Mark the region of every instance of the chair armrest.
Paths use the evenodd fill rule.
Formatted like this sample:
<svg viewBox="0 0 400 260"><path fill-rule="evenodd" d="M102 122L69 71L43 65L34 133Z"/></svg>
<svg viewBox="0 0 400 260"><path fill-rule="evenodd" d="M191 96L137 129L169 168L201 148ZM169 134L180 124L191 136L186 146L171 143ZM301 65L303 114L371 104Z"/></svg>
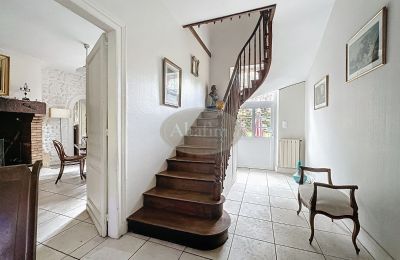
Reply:
<svg viewBox="0 0 400 260"><path fill-rule="evenodd" d="M313 195L311 201L311 209L315 210L316 209L316 205L318 194L318 187L322 187L337 190L350 190L350 204L354 211L355 212L357 212L358 208L355 197L355 192L358 188L358 186L356 185L336 185L314 182L314 188Z"/></svg>
<svg viewBox="0 0 400 260"><path fill-rule="evenodd" d="M332 169L326 168L314 168L310 167L300 166L300 179L299 183L300 185L304 184L304 171L313 172L318 172L316 173L323 172L324 172L328 174L328 182L331 186L332 185L331 170Z"/></svg>

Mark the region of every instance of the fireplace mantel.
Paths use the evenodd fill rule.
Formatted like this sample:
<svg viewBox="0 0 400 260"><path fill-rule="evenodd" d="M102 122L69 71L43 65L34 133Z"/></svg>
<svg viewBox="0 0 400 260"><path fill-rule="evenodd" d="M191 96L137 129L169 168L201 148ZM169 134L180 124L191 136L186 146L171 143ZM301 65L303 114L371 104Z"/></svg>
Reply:
<svg viewBox="0 0 400 260"><path fill-rule="evenodd" d="M40 115L45 115L46 113L46 104L42 102L32 101L27 101L15 99L1 98L0 96L0 112L7 112L22 113L26 113Z"/></svg>

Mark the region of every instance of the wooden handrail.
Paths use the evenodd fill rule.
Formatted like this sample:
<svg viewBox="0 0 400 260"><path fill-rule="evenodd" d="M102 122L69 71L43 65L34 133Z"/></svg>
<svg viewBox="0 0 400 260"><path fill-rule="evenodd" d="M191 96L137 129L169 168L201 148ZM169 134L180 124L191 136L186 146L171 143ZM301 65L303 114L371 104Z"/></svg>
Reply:
<svg viewBox="0 0 400 260"><path fill-rule="evenodd" d="M234 135L238 112L242 104L254 94L254 93L264 81L268 75L271 64L272 52L272 24L276 7L275 5L260 11L260 17L251 35L240 51L235 64L224 98L224 108L218 113L219 128L220 128L217 145L218 151L216 155L215 166L214 197L215 200L220 200L229 159L231 154L230 153L234 138ZM253 72L251 72L251 66L253 66Z"/></svg>

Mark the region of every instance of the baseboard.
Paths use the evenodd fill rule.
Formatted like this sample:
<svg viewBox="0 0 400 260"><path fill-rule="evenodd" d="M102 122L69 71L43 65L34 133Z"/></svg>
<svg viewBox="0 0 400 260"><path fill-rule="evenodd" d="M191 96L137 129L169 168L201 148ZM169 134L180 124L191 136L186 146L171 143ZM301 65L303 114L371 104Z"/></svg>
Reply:
<svg viewBox="0 0 400 260"><path fill-rule="evenodd" d="M298 169L292 168L283 168L277 167L276 171L279 173L292 174L294 174L297 170Z"/></svg>
<svg viewBox="0 0 400 260"><path fill-rule="evenodd" d="M358 239L361 243L373 257L374 259L385 260L395 260L370 234L361 227L360 232L358 236ZM344 219L343 222L350 231L352 232L353 228L353 221L349 219Z"/></svg>

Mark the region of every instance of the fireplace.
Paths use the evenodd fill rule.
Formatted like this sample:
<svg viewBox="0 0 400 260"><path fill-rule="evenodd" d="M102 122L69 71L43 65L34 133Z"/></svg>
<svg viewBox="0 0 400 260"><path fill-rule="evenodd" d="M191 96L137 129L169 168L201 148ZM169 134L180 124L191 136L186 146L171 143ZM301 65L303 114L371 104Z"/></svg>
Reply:
<svg viewBox="0 0 400 260"><path fill-rule="evenodd" d="M41 102L22 101L14 99L10 99L0 98L0 166L16 165L21 164L32 164L34 161L42 159L42 128L43 116L46 111L46 105Z"/></svg>

